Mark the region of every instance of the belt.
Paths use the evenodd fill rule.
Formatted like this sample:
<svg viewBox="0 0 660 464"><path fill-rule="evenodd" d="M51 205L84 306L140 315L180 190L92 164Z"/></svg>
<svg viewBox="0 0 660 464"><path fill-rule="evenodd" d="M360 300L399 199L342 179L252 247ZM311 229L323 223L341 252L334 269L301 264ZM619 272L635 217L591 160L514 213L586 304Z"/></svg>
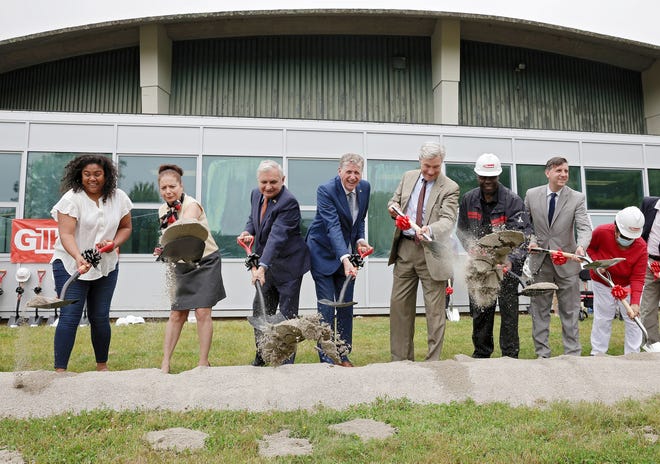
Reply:
<svg viewBox="0 0 660 464"><path fill-rule="evenodd" d="M413 241L416 239L412 236L410 236L402 233L400 236L402 238L408 240Z"/></svg>
<svg viewBox="0 0 660 464"><path fill-rule="evenodd" d="M654 255L650 255L650 254L648 255L649 259L656 261L660 261L660 256Z"/></svg>

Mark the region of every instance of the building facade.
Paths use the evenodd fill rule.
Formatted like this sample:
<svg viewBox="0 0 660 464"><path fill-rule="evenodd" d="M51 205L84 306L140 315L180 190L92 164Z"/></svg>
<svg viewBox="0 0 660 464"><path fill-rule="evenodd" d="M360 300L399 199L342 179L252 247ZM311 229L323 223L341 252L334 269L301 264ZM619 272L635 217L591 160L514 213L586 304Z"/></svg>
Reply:
<svg viewBox="0 0 660 464"><path fill-rule="evenodd" d="M273 159L284 165L288 186L301 202L305 229L315 215L316 187L336 174L338 157L349 151L366 156L365 178L373 184L367 234L376 251L359 277L355 297L361 313L387 314L392 273L385 263L394 227L384 208L403 172L416 166L419 145L432 139L447 147L446 173L460 184L462 193L477 185L471 167L481 152L495 152L505 164L501 181L523 195L526 189L544 183L543 166L549 157L559 153L571 161L571 186L586 193L593 225L611 221L616 210L639 203L645 194L660 194L660 97L659 46L539 23L457 12L337 9L333 10L224 11L132 18L100 24L89 24L0 41L0 181L0 267L8 270L0 303L0 317L13 313L16 301L14 273L18 263L8 262L12 218L45 218L59 196L58 185L64 163L79 153L99 153L112 157L120 168L120 186L133 199L133 236L122 249L119 284L113 303L113 314L166 315L168 306L163 266L150 254L158 240L156 167L166 161L183 166L185 189L202 201L222 253L228 297L218 305L216 315L246 315L251 305L252 291L235 238L243 229L249 208L249 191L256 185L255 170L261 159ZM312 311L316 304L311 276L304 277L301 307ZM458 263L455 304L468 305ZM29 298L36 283L29 282L24 298ZM50 266L22 263L34 271ZM55 292L48 277L43 292Z"/></svg>

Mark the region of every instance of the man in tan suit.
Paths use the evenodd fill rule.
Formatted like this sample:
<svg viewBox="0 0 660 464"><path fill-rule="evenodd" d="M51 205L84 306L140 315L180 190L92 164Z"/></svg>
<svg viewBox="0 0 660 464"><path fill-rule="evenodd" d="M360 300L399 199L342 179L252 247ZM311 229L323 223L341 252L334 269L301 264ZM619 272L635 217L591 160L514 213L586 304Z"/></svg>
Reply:
<svg viewBox="0 0 660 464"><path fill-rule="evenodd" d="M584 256L592 235L591 221L587 213L585 195L568 187L569 169L567 160L562 157L552 157L546 164L545 172L549 184L529 189L525 196L525 207L531 218L535 236L530 237L530 246L564 251ZM579 262L570 260L562 265L555 265L546 253L530 255L530 269L535 277L535 282L552 282L557 285L558 311L562 325L562 335L564 354L579 356L581 352L578 327L580 304L579 281L578 275L581 268ZM536 353L539 358L550 358L549 333L552 293L532 297L529 312L532 317L532 332Z"/></svg>
<svg viewBox="0 0 660 464"><path fill-rule="evenodd" d="M394 264L390 312L390 344L392 361L409 360L414 361L414 329L416 310L416 299L418 283L422 283L427 324L428 352L424 360L438 360L441 353L445 327L445 292L447 281L452 276L452 262L454 258L450 237L457 219L459 188L455 182L445 176L441 171L445 155L444 149L440 144L428 142L420 148L420 169L406 172L388 204L393 219L398 215L390 207L395 206L410 218L410 222L419 225L417 233L412 228L405 231L395 230L388 264Z"/></svg>

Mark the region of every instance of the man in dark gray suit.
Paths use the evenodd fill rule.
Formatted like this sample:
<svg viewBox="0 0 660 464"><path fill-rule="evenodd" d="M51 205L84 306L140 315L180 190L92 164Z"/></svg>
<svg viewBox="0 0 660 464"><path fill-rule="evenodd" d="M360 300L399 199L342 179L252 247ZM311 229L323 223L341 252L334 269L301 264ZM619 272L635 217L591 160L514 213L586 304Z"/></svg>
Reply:
<svg viewBox="0 0 660 464"><path fill-rule="evenodd" d="M585 195L568 187L569 169L567 160L562 157L553 157L546 163L545 174L548 179L548 184L530 189L525 194L525 207L529 214L534 228L534 234L530 239L530 248L537 247L566 251L583 257L591 239L592 230L590 218L587 213ZM578 259L570 260L562 265L555 265L546 253L530 254L530 269L535 277L535 282L552 282L557 285L558 311L562 325L562 335L564 354L579 356L581 352L578 327L580 304L579 273L581 268ZM548 339L551 314L552 292L532 297L529 311L532 317L533 328L532 332L537 356L544 358L550 357L551 353Z"/></svg>

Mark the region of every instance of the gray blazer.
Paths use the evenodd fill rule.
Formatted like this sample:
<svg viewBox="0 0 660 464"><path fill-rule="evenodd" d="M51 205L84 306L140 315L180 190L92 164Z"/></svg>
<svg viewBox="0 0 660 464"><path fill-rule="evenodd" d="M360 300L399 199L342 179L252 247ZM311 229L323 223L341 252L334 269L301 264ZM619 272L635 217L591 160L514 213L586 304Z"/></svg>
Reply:
<svg viewBox="0 0 660 464"><path fill-rule="evenodd" d="M431 277L435 280L443 281L452 278L454 254L450 239L451 234L456 224L459 194L459 186L452 180L440 173L433 186L428 198L425 210L426 212L423 225L427 226L432 230L433 242L421 242L424 249L425 260ZM398 203L404 212L405 211L416 183L419 178L421 171L418 169L405 172L392 198L388 203L388 207L393 203ZM388 265L395 263L401 231L396 227L393 240Z"/></svg>
<svg viewBox="0 0 660 464"><path fill-rule="evenodd" d="M536 242L541 248L556 249L572 253L580 246L586 251L591 239L592 233L591 221L587 213L585 195L566 186L562 189L558 198L552 224L548 224L547 186L544 185L527 190L525 197L525 207L529 214L534 230L534 235L529 242ZM579 263L569 260L565 265L554 266L557 274L563 278L578 274L581 269ZM544 259L550 259L546 253L540 254L530 254L530 267L532 272L536 273L542 265Z"/></svg>

